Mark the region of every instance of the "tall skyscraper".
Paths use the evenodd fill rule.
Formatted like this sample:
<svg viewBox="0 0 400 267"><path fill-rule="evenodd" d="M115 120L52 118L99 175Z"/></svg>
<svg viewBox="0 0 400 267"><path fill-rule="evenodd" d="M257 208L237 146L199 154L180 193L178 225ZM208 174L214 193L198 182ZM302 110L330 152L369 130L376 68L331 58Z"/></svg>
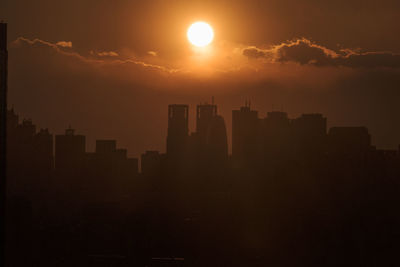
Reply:
<svg viewBox="0 0 400 267"><path fill-rule="evenodd" d="M283 112L276 111L272 112L268 112L267 116L264 120L264 129L263 133L264 153L267 161L276 160L287 158L291 156L293 151L293 134L291 126L291 121L288 117L287 113Z"/></svg>
<svg viewBox="0 0 400 267"><path fill-rule="evenodd" d="M189 114L188 113L189 108L188 105L172 104L174 105L169 105L168 112L168 125L167 148L167 154L169 158L181 157L185 151L189 134L188 121Z"/></svg>
<svg viewBox="0 0 400 267"><path fill-rule="evenodd" d="M0 24L0 217L2 218L0 221L0 258L4 260L4 251L5 243L4 245L5 235L5 212L6 190L6 133L7 125L6 121L7 113L7 93L8 63L7 38L7 24L2 22Z"/></svg>
<svg viewBox="0 0 400 267"><path fill-rule="evenodd" d="M318 156L322 154L326 149L327 133L327 119L321 114L302 114L301 116L292 120L292 131L294 135L294 144L297 154L303 157L307 155L313 156Z"/></svg>
<svg viewBox="0 0 400 267"><path fill-rule="evenodd" d="M250 105L247 104L239 109L241 110L232 110L232 155L235 161L251 160L251 158L255 157L259 146L259 144L257 141L259 134L259 130L260 121L258 117L258 111L254 110L251 110Z"/></svg>
<svg viewBox="0 0 400 267"><path fill-rule="evenodd" d="M197 105L196 116L196 132L195 136L197 139L197 149L201 160L208 161L218 161L225 160L228 155L227 137L225 123L223 118L217 114L217 106L213 104L206 104Z"/></svg>
<svg viewBox="0 0 400 267"><path fill-rule="evenodd" d="M6 154L6 128L7 106L7 92L8 80L7 82L8 74L8 62L7 39L7 24L1 22L0 25L0 165L1 177L5 177L5 170L6 164L5 166L6 160L5 161ZM3 184L1 184L1 185L3 189ZM5 179L1 179L2 181Z"/></svg>
<svg viewBox="0 0 400 267"><path fill-rule="evenodd" d="M228 159L228 145L226 128L224 119L221 115L216 115L212 120L208 128L206 140L206 145L207 151L211 159L215 161L217 164Z"/></svg>
<svg viewBox="0 0 400 267"><path fill-rule="evenodd" d="M202 104L197 106L196 115L196 132L198 136L199 139L203 142L205 142L209 129L210 126L212 122L217 115L217 106L213 104Z"/></svg>

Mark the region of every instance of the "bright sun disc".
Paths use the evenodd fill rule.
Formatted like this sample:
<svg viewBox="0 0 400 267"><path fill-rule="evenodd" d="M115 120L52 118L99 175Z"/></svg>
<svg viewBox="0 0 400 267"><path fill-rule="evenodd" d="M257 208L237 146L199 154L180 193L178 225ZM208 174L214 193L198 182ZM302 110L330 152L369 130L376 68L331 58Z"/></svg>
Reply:
<svg viewBox="0 0 400 267"><path fill-rule="evenodd" d="M212 27L208 24L204 22L194 22L189 28L187 32L187 36L190 43L194 45L199 47L203 47L206 46L212 42L214 37L214 33Z"/></svg>

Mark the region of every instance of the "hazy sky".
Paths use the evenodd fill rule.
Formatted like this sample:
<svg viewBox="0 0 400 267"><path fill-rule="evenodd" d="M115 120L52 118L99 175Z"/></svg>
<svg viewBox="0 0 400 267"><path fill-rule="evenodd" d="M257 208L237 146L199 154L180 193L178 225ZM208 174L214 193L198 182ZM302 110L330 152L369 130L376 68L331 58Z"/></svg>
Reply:
<svg viewBox="0 0 400 267"><path fill-rule="evenodd" d="M173 103L186 103L191 105L191 127L193 131L195 104L207 101L214 95L221 114L225 117L230 135L231 110L240 107L248 97L263 117L269 110L285 110L292 118L302 113L320 112L327 116L329 126L368 126L375 144L380 147L395 148L400 142L400 36L398 32L398 19L400 15L400 2L393 0L374 1L264 0L187 1L69 0L2 0L0 4L0 18L4 18L9 24L10 80L9 85L10 102L22 116L31 118L41 127L49 127L53 133L61 133L69 124L88 137L88 149L93 147L94 139L115 138L120 146L128 148L131 155L136 155L150 149L164 150L166 137L167 105ZM189 24L197 20L209 21L215 31L215 41L204 52L193 49L185 37Z"/></svg>

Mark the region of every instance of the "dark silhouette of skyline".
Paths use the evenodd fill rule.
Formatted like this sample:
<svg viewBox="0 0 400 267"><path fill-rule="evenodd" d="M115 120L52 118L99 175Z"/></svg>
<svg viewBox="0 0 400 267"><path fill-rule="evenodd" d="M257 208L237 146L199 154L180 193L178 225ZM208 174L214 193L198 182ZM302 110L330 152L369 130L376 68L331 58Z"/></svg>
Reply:
<svg viewBox="0 0 400 267"><path fill-rule="evenodd" d="M174 161L183 161L191 157L202 157L195 160L218 159L224 161L241 162L241 167L250 167L243 164L264 160L278 160L300 158L307 156L322 156L327 154L340 155L355 153L367 153L379 150L371 144L371 137L366 127L342 127L334 126L327 129L327 119L321 113L303 114L299 117L293 119L289 118L287 113L280 111L269 112L265 118L259 118L258 111L252 110L248 104L232 111L233 122L232 135L232 155L228 155L227 133L223 117L217 114L217 104L201 104L196 106L196 131L190 132L188 127L189 123L189 105L179 104L174 104L168 106L168 132L165 155L158 151L146 151L142 156L145 161L157 161L170 159ZM127 158L127 149L117 149L117 140L96 140L95 152L86 152L86 136L76 133L75 129L67 128L64 134L57 134L54 139L48 129L38 129L29 118L21 121L13 109L7 111L7 119L9 143L16 146L9 150L16 152L20 150L22 145L31 144L29 150L23 153L26 157L39 158L43 159L42 165L51 168L63 170L71 170L83 163L89 154L107 155L112 154L119 155L123 158Z"/></svg>
<svg viewBox="0 0 400 267"><path fill-rule="evenodd" d="M208 103L196 106L196 132L189 133L189 105L173 104L168 107L168 122L167 152L146 151L142 154L140 173L138 159L127 157L127 150L118 148L116 140L97 140L94 152L86 152L86 137L69 128L62 134L54 136L46 129L38 130L31 120L21 120L12 108L8 113L8 169L9 185L7 262L22 266L38 260L42 266L50 266L66 256L65 264L119 265L156 266L187 264L191 266L219 266L223 264L242 266L252 262L260 266L274 261L278 267L296 263L302 266L347 265L375 266L379 264L398 263L395 249L383 253L378 242L394 243L400 218L395 210L399 199L400 150L380 150L371 145L371 137L366 127L327 127L327 119L321 114L305 114L292 119L284 112L272 111L263 119L248 103L233 112L232 155L228 155L225 121L217 112L217 105ZM293 252L293 245L298 252L289 258L283 255ZM27 256L22 259L17 256L21 253ZM246 240L250 234L254 240Z"/></svg>
<svg viewBox="0 0 400 267"><path fill-rule="evenodd" d="M143 151L140 159L128 157L127 150L118 146L117 139L96 139L94 152L87 151L86 136L69 127L64 132L54 135L47 129L38 129L31 119L20 119L14 109L7 109L7 55L6 24L0 23L1 152L0 158L2 201L2 223L7 225L4 235L5 266L271 266L397 266L400 262L398 257L400 214L397 210L400 202L400 149L384 150L371 145L371 135L366 127L327 127L327 118L321 113L307 113L291 119L284 111L270 111L264 118L246 101L245 105L232 112L232 155L228 153L227 126L214 101L197 105L195 118L190 118L189 104L171 104L165 112L167 121L166 152L153 150ZM190 132L189 125L192 120L196 123L195 132Z"/></svg>

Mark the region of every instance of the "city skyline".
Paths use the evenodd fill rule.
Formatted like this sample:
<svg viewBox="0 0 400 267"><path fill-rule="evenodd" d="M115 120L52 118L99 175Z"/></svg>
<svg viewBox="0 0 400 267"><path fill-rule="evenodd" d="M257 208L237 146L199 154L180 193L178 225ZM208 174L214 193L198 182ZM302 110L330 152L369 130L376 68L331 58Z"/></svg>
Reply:
<svg viewBox="0 0 400 267"><path fill-rule="evenodd" d="M296 124L296 121L305 118L322 118L325 126L321 127L326 129L323 134L328 135L332 133L349 130L354 132L358 131L360 132L364 131L369 137L367 142L371 149L386 150L375 146L371 143L372 137L366 127L362 126L335 126L327 127L327 119L321 113L305 113L296 118L290 118L286 112L280 111L272 111L268 112L266 117L259 117L257 110L253 110L248 102L246 101L244 106L237 110L232 110L232 114L237 117L240 114L249 114L251 117L243 117L246 119L254 122L258 124L264 120L276 116L280 117L292 124ZM8 120L15 127L19 125L30 128L32 135L39 134L46 131L52 137L54 148L56 145L56 136L63 136L62 133L51 133L48 128L39 128L33 123L32 119L20 119L13 107L12 109L8 110ZM94 140L95 142L91 146L86 143L87 136L82 135L78 129L74 129L70 126L64 130L64 137L69 135L82 137L82 152L89 153L96 152L98 142L105 141L114 142L115 149L117 149L116 143L119 141L116 139L106 139L102 138ZM189 127L190 115L184 123L186 129L186 138L196 138L202 130L201 129L201 122L198 121L197 116L192 120L196 121L195 131L190 131ZM168 141L167 134L165 138L164 150L156 150L148 149L144 151L138 152L139 158L148 152L156 152L160 154L168 152ZM217 109L217 105L205 103L196 105L197 114L202 107L209 107ZM184 112L188 112L190 110L189 105L181 104L172 104L167 108L182 107L188 110ZM227 155L232 156L233 142L232 137L229 143L227 139L229 150L227 149ZM400 143L398 146L391 149L386 149L389 151L396 151L400 149ZM240 129L252 129L248 124L245 126L240 125ZM240 122L240 117L235 119ZM53 149L51 153L55 153L55 149ZM249 141L254 141L251 137ZM93 147L93 149L88 149L88 147ZM234 131L233 127L230 132ZM79 133L76 136L75 132ZM223 120L222 116L219 117Z"/></svg>
<svg viewBox="0 0 400 267"><path fill-rule="evenodd" d="M9 22L10 86L9 100L22 116L35 118L36 123L50 128L54 132L61 132L70 124L94 139L89 143L101 137L116 138L136 156L148 147L159 150L163 149L166 124L164 110L170 103L184 103L192 106L190 117L195 116L194 106L200 102L211 102L212 95L221 108L219 112L225 119L226 127L231 128L230 111L240 107L246 99L251 99L254 107L263 115L274 109L282 110L295 117L303 113L320 112L329 118L328 124L341 126L362 125L368 127L373 137L373 144L386 149L392 149L400 143L398 92L399 78L399 39L395 33L398 1L384 0L380 6L371 1L362 6L355 0L350 5L341 0L335 5L307 0L298 1L286 0L284 5L281 1L269 0L264 2L239 0L210 2L198 1L166 3L158 0L143 3L118 0L114 3L72 0L59 5L40 0L34 5L26 0L6 0L1 4L0 17ZM194 51L186 36L186 30L195 20L204 20L214 27L215 39L209 47L213 49L213 54L203 56ZM44 19L36 19L35 14L41 14L41 18L52 17L52 24ZM335 23L334 14L340 14L341 23ZM73 14L76 19L72 22L67 14ZM33 11L18 11L21 6ZM163 131L156 130L158 120ZM103 128L103 124L112 125L112 128Z"/></svg>
<svg viewBox="0 0 400 267"><path fill-rule="evenodd" d="M345 266L358 267L400 266L400 235L400 37L397 33L400 4L399 0L337 0L333 2L312 0L156 0L138 1L116 0L1 0L0 5L0 263L6 267L136 266L143 267L181 266L198 267L288 266L327 267Z"/></svg>
<svg viewBox="0 0 400 267"><path fill-rule="evenodd" d="M228 263L232 266L247 266L248 261L263 265L273 260L283 265L296 264L317 266L326 261L334 266L350 263L374 267L376 262L397 263L396 245L382 252L376 237L386 243L394 242L399 218L396 211L399 198L400 150L381 150L371 145L371 137L366 127L327 127L327 118L320 114L304 114L290 119L286 112L272 111L263 119L247 102L240 109L232 111L233 121L233 154L228 157L226 130L223 117L218 115L218 105L203 103L196 107L196 131L189 133L189 105L171 104L165 112L168 123L168 134L165 138L166 153L150 150L143 153L140 159L129 157L126 149L120 147L116 139L96 139L94 152L86 151L86 137L70 127L62 134L52 135L48 129L37 129L31 120L20 119L13 109L8 111L7 170L7 264L25 265L38 260L42 266L52 266L61 261L68 265L83 265L89 263L96 266L120 264L143 266L175 265L216 266ZM294 243L300 253L287 257L285 251L290 251ZM247 240L249 231L255 240ZM364 241L353 240L355 235ZM235 262L230 261L235 252ZM22 251L26 257L18 257Z"/></svg>

